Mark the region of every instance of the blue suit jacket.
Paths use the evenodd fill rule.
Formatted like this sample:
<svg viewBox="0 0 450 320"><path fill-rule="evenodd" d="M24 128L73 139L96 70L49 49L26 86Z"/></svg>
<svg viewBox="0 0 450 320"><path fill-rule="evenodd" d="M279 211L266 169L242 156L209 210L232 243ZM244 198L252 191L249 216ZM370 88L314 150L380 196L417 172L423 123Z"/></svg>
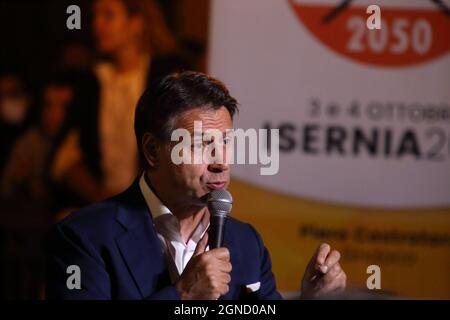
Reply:
<svg viewBox="0 0 450 320"><path fill-rule="evenodd" d="M50 234L50 250L47 287L47 299L181 299L170 280L165 255L153 224L151 215L136 180L134 184L122 194L112 198L77 211L56 225ZM277 291L269 254L256 230L251 225L240 222L233 218L228 218L224 238L224 246L229 249L232 266L231 279L229 292L220 299L281 299L280 295ZM70 265L76 265L80 268L81 289L68 289L66 283L71 274L67 269ZM246 285L260 282L260 289L254 293L248 293Z"/></svg>

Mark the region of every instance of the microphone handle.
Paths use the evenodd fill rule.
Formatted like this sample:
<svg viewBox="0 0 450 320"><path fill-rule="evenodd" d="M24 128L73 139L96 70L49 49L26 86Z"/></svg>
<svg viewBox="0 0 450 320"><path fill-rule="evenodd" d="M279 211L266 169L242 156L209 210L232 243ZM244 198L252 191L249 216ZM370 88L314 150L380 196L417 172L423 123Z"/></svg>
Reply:
<svg viewBox="0 0 450 320"><path fill-rule="evenodd" d="M212 214L210 218L209 238L208 242L210 251L211 250L217 248L222 247L224 233L225 231L225 226L227 217L226 213L225 215L219 214Z"/></svg>

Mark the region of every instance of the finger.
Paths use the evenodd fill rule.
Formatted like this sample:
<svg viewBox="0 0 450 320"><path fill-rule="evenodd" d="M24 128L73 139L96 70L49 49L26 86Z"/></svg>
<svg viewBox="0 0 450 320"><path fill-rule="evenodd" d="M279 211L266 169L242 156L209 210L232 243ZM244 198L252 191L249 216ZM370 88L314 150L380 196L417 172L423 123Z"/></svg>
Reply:
<svg viewBox="0 0 450 320"><path fill-rule="evenodd" d="M198 243L197 244L196 248L195 248L193 256L195 256L204 253L206 249L208 242L208 234L206 231L205 233Z"/></svg>
<svg viewBox="0 0 450 320"><path fill-rule="evenodd" d="M227 284L231 281L231 275L227 272L225 272L218 270L213 265L211 269L214 269L214 272L208 272L207 275L208 280L211 284L211 286L213 289L220 285Z"/></svg>
<svg viewBox="0 0 450 320"><path fill-rule="evenodd" d="M220 263L218 269L219 270L222 272L226 273L230 273L232 269L232 266L230 262L224 262L220 261Z"/></svg>
<svg viewBox="0 0 450 320"><path fill-rule="evenodd" d="M222 284L227 284L231 281L231 277L229 273L223 272L222 272L219 279Z"/></svg>
<svg viewBox="0 0 450 320"><path fill-rule="evenodd" d="M324 264L329 253L330 253L331 247L326 243L322 243L317 250L315 262L316 269L322 271L320 272L325 273L327 272L327 268Z"/></svg>
<svg viewBox="0 0 450 320"><path fill-rule="evenodd" d="M322 243L316 250L310 260L306 268L304 275L304 279L309 279L307 280L311 281L317 277L317 271L321 272L320 269L320 265L317 261L325 261L326 255L328 254L327 250L327 246L329 249L329 245L325 243Z"/></svg>
<svg viewBox="0 0 450 320"><path fill-rule="evenodd" d="M345 291L346 287L347 277L344 271L342 271L342 272L337 278L337 287L332 291L336 293L340 293L344 291Z"/></svg>
<svg viewBox="0 0 450 320"><path fill-rule="evenodd" d="M230 273L232 270L232 266L230 262L216 259L218 260L212 260L208 268L211 272L212 273Z"/></svg>
<svg viewBox="0 0 450 320"><path fill-rule="evenodd" d="M343 280L338 281L336 287L331 292L334 294L339 294L344 292L346 288L346 277L344 273L342 277L338 277Z"/></svg>
<svg viewBox="0 0 450 320"><path fill-rule="evenodd" d="M214 256L217 259L228 262L230 259L230 254L228 249L224 247L220 247L222 248L217 248L210 251L209 250L209 254Z"/></svg>
<svg viewBox="0 0 450 320"><path fill-rule="evenodd" d="M341 256L338 250L332 250L328 255L324 263L324 266L326 266L326 269L329 270L336 264L337 264ZM327 271L323 272L326 273L326 272Z"/></svg>
<svg viewBox="0 0 450 320"><path fill-rule="evenodd" d="M334 281L343 271L339 263L336 263L336 264L332 266L324 276L323 275L322 281L324 281L324 283L330 283Z"/></svg>
<svg viewBox="0 0 450 320"><path fill-rule="evenodd" d="M331 282L325 283L325 282L321 284L320 295L332 293L337 293L341 292L345 290L346 284L346 275L345 273L342 269L341 272L333 278Z"/></svg>
<svg viewBox="0 0 450 320"><path fill-rule="evenodd" d="M229 289L229 288L228 284L226 284L222 286L220 291L221 295L224 295L228 293Z"/></svg>
<svg viewBox="0 0 450 320"><path fill-rule="evenodd" d="M219 279L216 281L211 282L210 286L211 294L212 298L217 300L220 296L224 295L229 292L229 287L227 282L223 282Z"/></svg>

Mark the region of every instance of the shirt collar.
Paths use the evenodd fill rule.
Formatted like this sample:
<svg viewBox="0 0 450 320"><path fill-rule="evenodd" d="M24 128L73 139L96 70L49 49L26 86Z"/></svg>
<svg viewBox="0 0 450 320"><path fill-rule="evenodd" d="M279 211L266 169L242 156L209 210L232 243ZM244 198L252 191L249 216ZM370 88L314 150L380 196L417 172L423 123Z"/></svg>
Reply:
<svg viewBox="0 0 450 320"><path fill-rule="evenodd" d="M155 220L159 217L165 214L169 214L172 215L172 212L165 205L164 206L160 200L154 193L148 185L146 181L145 180L145 174L144 172L141 176L139 183L139 186L147 205L151 213L154 220Z"/></svg>
<svg viewBox="0 0 450 320"><path fill-rule="evenodd" d="M176 240L182 242L180 233L178 220L169 209L165 206L148 185L145 179L145 171L139 181L139 186L148 207L151 213L154 223L158 230L162 232L168 237ZM210 223L208 214L206 213L195 230L190 239L196 243L201 239L208 228Z"/></svg>

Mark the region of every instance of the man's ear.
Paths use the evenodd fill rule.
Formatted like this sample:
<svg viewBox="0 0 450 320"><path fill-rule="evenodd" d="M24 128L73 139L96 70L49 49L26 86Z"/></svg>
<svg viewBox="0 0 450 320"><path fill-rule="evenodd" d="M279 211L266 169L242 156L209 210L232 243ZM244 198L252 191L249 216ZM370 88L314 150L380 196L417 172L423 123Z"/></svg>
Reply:
<svg viewBox="0 0 450 320"><path fill-rule="evenodd" d="M158 140L151 134L147 132L143 135L142 140L142 151L147 163L151 168L155 168L158 166L159 160L159 156L158 154L160 145Z"/></svg>

